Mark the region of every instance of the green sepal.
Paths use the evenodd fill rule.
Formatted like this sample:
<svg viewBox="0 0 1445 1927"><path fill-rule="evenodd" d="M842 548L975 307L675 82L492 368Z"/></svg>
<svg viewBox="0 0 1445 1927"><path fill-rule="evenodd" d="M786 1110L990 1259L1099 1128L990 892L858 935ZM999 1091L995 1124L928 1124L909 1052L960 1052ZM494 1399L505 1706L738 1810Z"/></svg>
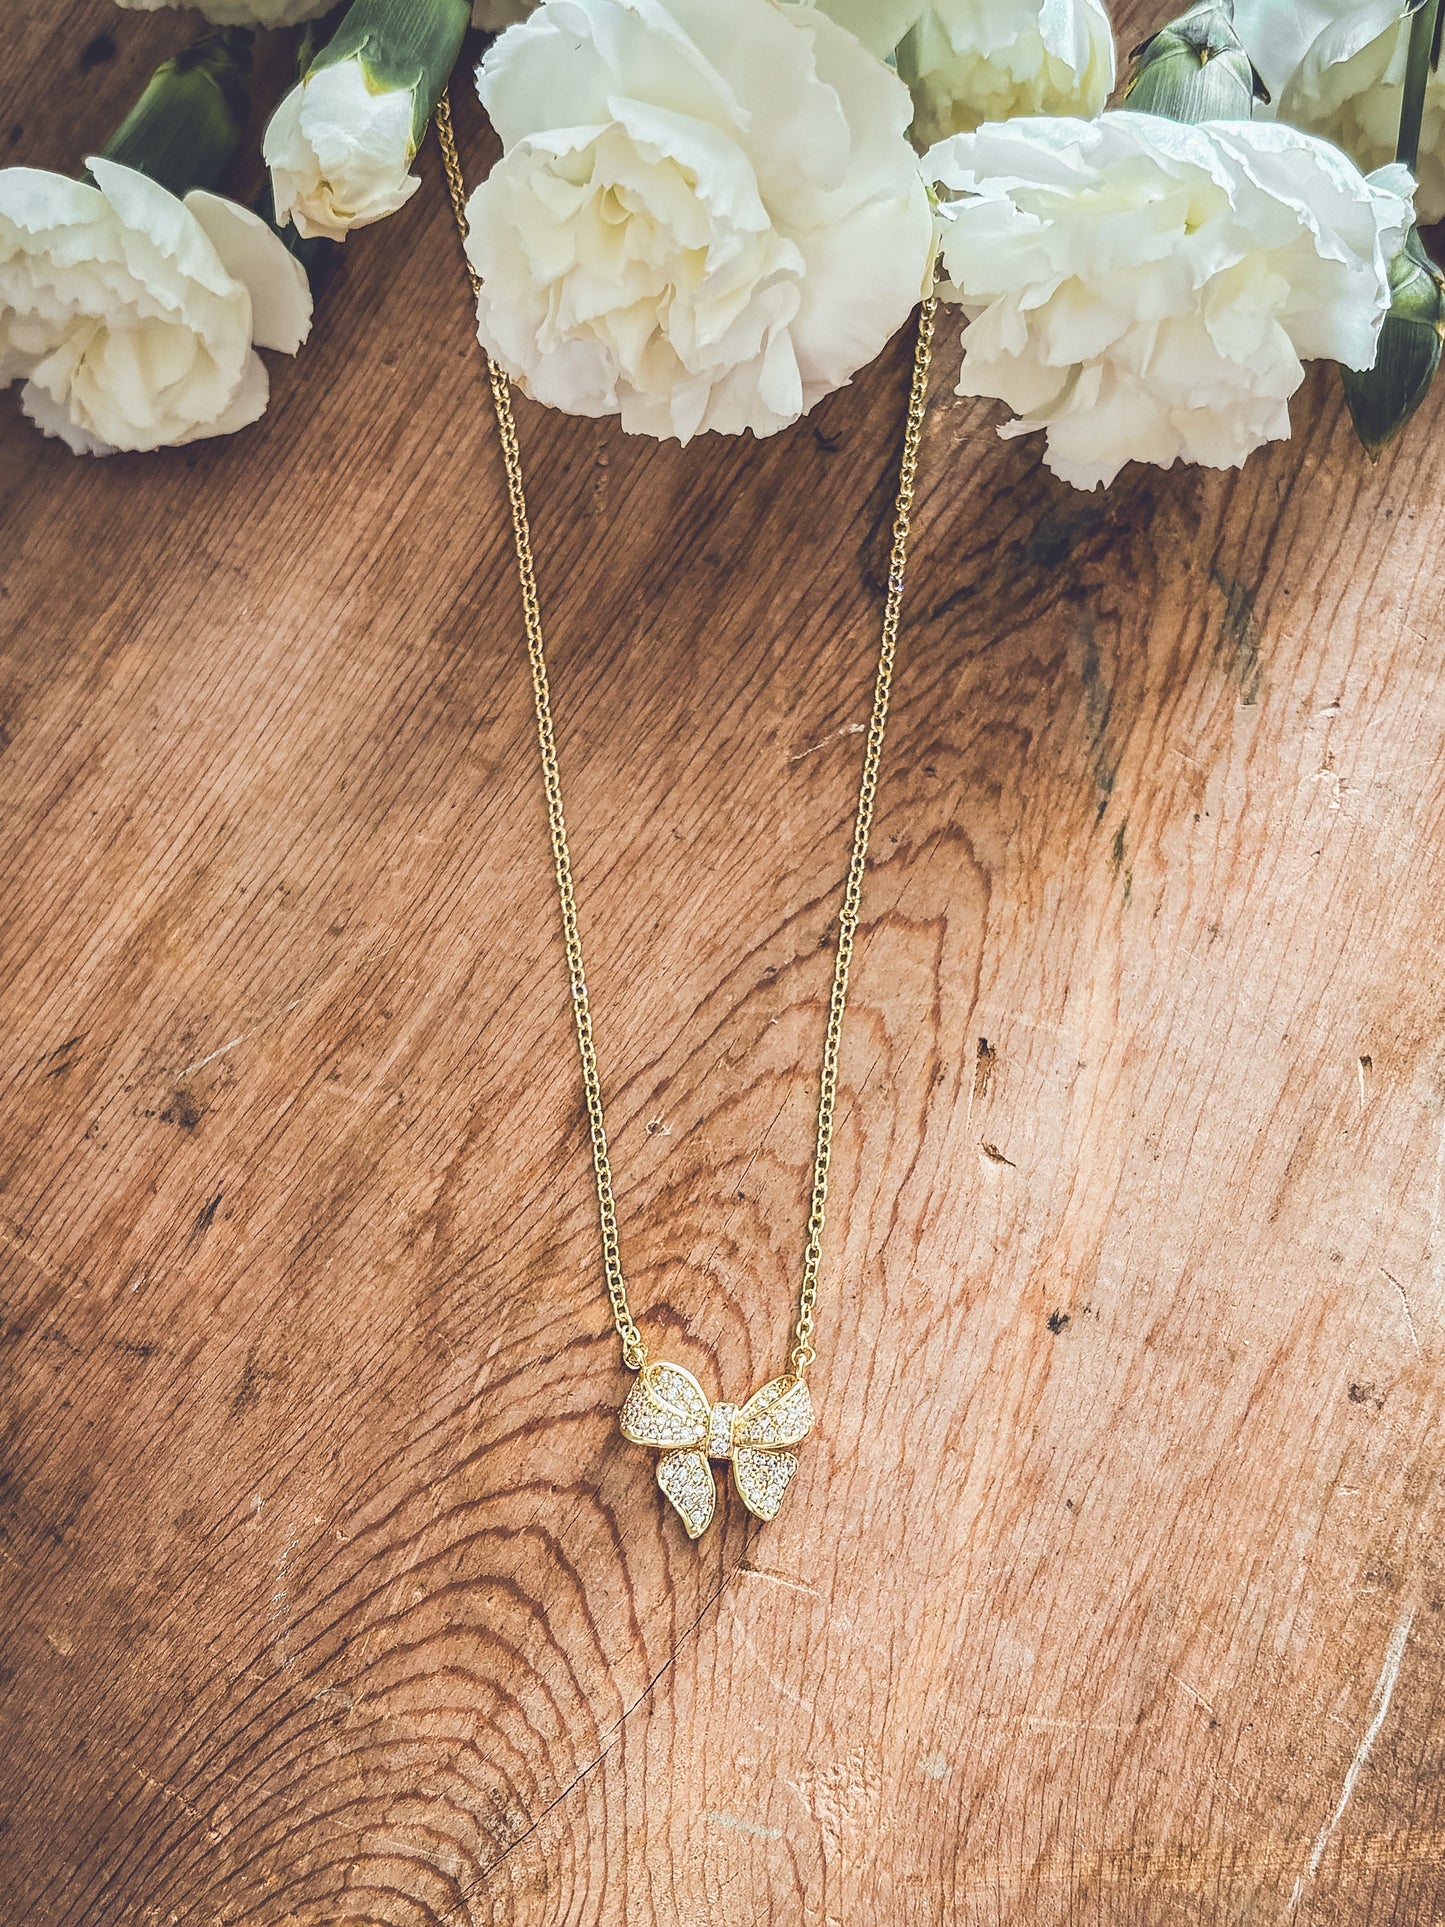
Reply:
<svg viewBox="0 0 1445 1927"><path fill-rule="evenodd" d="M1201 0L1142 43L1133 53L1134 70L1123 101L1128 108L1185 123L1252 119L1256 103L1267 103L1270 97L1235 27L1232 0Z"/></svg>
<svg viewBox="0 0 1445 1927"><path fill-rule="evenodd" d="M208 32L157 69L131 111L101 151L103 157L142 172L179 197L195 188L214 189L240 146L249 118L253 35L249 29L230 28Z"/></svg>
<svg viewBox="0 0 1445 1927"><path fill-rule="evenodd" d="M412 149L419 148L435 104L453 71L471 15L470 0L353 0L333 37L309 64L308 75L355 58L360 64L368 87L373 93L408 91L412 99Z"/></svg>
<svg viewBox="0 0 1445 1927"><path fill-rule="evenodd" d="M277 219L273 181L267 176L250 208L271 230L286 249L300 263L316 304L342 256L342 245L326 237L303 237L289 218L284 224Z"/></svg>
<svg viewBox="0 0 1445 1927"><path fill-rule="evenodd" d="M1341 369L1342 384L1357 437L1374 461L1399 434L1425 399L1440 362L1445 321L1445 278L1426 251L1417 230L1413 225L1389 269L1391 304L1381 328L1375 362L1369 370Z"/></svg>

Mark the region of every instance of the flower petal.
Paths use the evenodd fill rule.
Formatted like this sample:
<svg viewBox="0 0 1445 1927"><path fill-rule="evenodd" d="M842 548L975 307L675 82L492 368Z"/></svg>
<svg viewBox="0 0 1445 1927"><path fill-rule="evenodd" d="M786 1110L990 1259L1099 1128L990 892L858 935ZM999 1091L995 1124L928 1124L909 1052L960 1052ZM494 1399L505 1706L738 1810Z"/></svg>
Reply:
<svg viewBox="0 0 1445 1927"><path fill-rule="evenodd" d="M253 212L225 198L198 189L187 195L185 204L205 232L230 275L249 290L252 306L252 340L256 346L294 355L309 335L312 317L312 297L302 265L267 224Z"/></svg>

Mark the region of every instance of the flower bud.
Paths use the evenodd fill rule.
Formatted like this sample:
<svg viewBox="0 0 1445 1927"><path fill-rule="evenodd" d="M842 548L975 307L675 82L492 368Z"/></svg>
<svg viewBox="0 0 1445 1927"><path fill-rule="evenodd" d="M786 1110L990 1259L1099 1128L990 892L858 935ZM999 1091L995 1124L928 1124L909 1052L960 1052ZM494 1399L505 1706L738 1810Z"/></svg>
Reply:
<svg viewBox="0 0 1445 1927"><path fill-rule="evenodd" d="M453 68L469 18L469 0L355 0L330 43L315 57L301 82L281 102L266 131L262 153L271 171L277 219L293 221L300 235L344 240L351 229L380 220L403 206L420 184L409 170L437 100Z"/></svg>
<svg viewBox="0 0 1445 1927"><path fill-rule="evenodd" d="M1367 371L1341 370L1344 392L1357 435L1373 461L1395 439L1424 400L1440 362L1445 321L1445 277L1427 254L1416 227L1411 228L1389 267L1390 307L1382 325L1376 359Z"/></svg>
<svg viewBox="0 0 1445 1927"><path fill-rule="evenodd" d="M251 37L247 31L233 29L206 34L158 68L131 111L103 149L103 157L142 173L179 197L196 188L213 189L238 148L247 123L250 105Z"/></svg>
<svg viewBox="0 0 1445 1927"><path fill-rule="evenodd" d="M1128 108L1185 123L1252 119L1255 103L1267 101L1267 93L1234 26L1232 0L1201 0L1144 42L1134 53L1135 70L1125 97Z"/></svg>

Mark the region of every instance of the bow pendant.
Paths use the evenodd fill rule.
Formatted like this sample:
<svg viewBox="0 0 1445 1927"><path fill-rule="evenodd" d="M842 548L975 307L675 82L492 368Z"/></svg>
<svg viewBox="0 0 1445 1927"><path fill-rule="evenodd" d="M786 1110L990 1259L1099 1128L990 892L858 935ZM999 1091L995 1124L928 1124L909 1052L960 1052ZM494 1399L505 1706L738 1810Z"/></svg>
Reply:
<svg viewBox="0 0 1445 1927"><path fill-rule="evenodd" d="M724 1402L711 1406L697 1379L683 1367L658 1359L641 1369L620 1413L620 1430L629 1441L662 1451L656 1472L659 1486L680 1515L690 1538L697 1539L713 1518L717 1491L709 1460L731 1461L735 1485L747 1509L762 1520L773 1519L798 1465L797 1454L787 1449L805 1438L815 1421L806 1381L790 1374L765 1383L741 1408Z"/></svg>

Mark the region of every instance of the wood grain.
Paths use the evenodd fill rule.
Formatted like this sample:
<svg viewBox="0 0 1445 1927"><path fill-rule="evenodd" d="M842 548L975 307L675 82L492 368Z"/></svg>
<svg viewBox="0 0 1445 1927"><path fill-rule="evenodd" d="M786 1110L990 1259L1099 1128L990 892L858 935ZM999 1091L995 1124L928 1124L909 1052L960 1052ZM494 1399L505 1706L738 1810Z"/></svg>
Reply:
<svg viewBox="0 0 1445 1927"><path fill-rule="evenodd" d="M0 1568L0 1916L23 1927L871 1923L889 1927L1433 1922L1445 1912L1441 1371L1445 1348L1444 447L1435 406L1376 471L1355 451L1326 370L1300 396L1294 440L1229 476L1135 470L1107 497L1071 494L951 387L957 337L941 349L900 683L849 1027L816 1387L823 1423L775 1525L725 1517L692 1547L613 1425L625 1384L607 1320L495 443L434 152L408 214L350 244L309 345L256 431L172 456L79 462L3 414L0 1240L7 1427ZM803 1236L813 1083L876 623L908 344L786 436L676 451L521 407L628 1268L646 1332L737 1397L783 1356ZM18 0L0 30L10 156L66 167L110 128L176 22ZM459 116L473 169L484 149L474 105Z"/></svg>

